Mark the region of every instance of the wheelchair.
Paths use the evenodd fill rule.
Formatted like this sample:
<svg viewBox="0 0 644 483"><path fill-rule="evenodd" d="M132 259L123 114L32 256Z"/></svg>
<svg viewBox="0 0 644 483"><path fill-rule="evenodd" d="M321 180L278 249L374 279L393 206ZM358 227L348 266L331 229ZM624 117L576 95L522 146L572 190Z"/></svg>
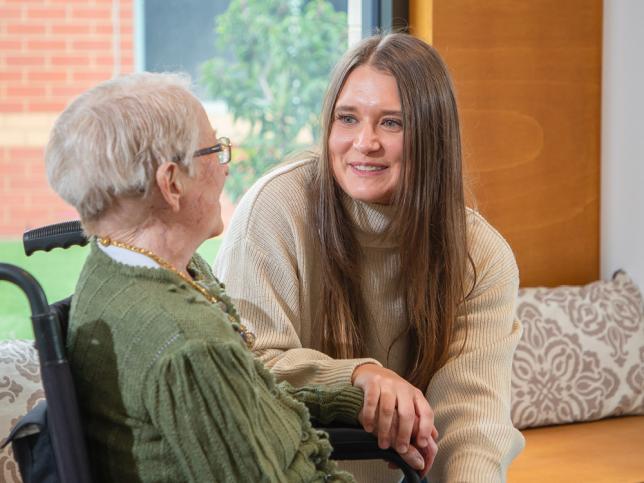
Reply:
<svg viewBox="0 0 644 483"><path fill-rule="evenodd" d="M49 305L44 292L37 280L25 270L10 264L0 263L0 280L6 280L16 285L24 291L29 301L36 346L38 350L42 381L47 405L39 405L23 418L23 422L34 418L34 412L40 412L39 417L46 417L45 435L34 444L44 445L46 451L26 454L13 431L10 437L24 483L41 482L90 483L92 479L91 464L89 460L83 433L82 422L71 372L65 351L65 341L71 297ZM317 428L328 433L333 449L331 460L384 460L395 464L401 469L408 483L420 483L420 476L392 449L383 450L378 447L376 437L357 427L345 427L334 426ZM66 248L76 245L84 246L89 242L83 234L79 220L46 226L26 232L23 237L23 245L27 256L37 251L48 251L54 248ZM34 473L34 461L30 460L33 454L50 456L51 465L35 465L39 470Z"/></svg>

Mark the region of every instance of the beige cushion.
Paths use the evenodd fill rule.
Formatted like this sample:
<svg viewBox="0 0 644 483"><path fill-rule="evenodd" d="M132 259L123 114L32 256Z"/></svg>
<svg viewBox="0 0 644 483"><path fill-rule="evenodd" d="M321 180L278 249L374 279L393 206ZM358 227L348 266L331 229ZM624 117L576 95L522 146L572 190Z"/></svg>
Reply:
<svg viewBox="0 0 644 483"><path fill-rule="evenodd" d="M34 341L16 340L0 341L0 441L4 440L16 422L40 401L44 399L44 392L41 385L37 352L34 347ZM0 451L0 481L8 483L16 483L21 481L18 468L14 461L11 446L9 445Z"/></svg>
<svg viewBox="0 0 644 483"><path fill-rule="evenodd" d="M524 331L514 357L512 385L512 419L516 427L523 428L580 421L589 421L615 415L644 414L644 305L641 292L625 273L620 272L610 281L601 281L582 286L565 286L554 288L529 288L520 290L516 314L523 324Z"/></svg>

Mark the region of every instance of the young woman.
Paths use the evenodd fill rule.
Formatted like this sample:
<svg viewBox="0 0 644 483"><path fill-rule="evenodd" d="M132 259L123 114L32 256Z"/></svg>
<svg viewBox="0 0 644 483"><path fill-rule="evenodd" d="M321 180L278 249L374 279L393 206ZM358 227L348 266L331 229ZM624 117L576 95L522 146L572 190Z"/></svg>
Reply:
<svg viewBox="0 0 644 483"><path fill-rule="evenodd" d="M510 420L510 387L511 361L522 330L513 317L519 273L510 246L479 214L465 207L459 124L452 84L446 68L435 49L406 33L368 38L346 54L335 69L326 96L321 118L323 129L319 154L305 156L266 175L254 185L238 206L216 261L215 271L224 282L241 315L258 337L254 350L277 377L295 384L347 382L364 389L365 399L359 419L367 430L377 432L381 446L404 450L407 435L418 450L431 448L438 433L438 452L429 476L430 481L503 481L510 461L522 450L523 439ZM349 465L359 481L395 481L398 476L373 463Z"/></svg>

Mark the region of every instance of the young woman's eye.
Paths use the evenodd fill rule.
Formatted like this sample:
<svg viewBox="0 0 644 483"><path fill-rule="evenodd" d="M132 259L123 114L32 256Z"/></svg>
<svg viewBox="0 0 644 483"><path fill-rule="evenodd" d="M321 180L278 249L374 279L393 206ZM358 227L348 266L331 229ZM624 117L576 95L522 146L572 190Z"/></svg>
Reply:
<svg viewBox="0 0 644 483"><path fill-rule="evenodd" d="M382 122L383 126L390 129L397 129L402 127L402 123L400 120L396 119L384 119Z"/></svg>
<svg viewBox="0 0 644 483"><path fill-rule="evenodd" d="M342 123L345 124L352 124L356 122L356 120L354 116L348 114L344 114L338 113L340 114L336 114L336 119Z"/></svg>

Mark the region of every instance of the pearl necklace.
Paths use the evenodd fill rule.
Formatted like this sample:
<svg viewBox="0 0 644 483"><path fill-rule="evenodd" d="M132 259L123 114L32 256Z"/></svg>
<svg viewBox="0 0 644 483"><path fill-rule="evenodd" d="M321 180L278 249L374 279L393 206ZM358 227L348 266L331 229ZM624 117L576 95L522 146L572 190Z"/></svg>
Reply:
<svg viewBox="0 0 644 483"><path fill-rule="evenodd" d="M146 256L154 261L163 268L177 275L189 285L200 293L211 303L217 302L225 305L225 302L219 297L213 294L204 287L196 282L192 278L176 269L172 264L161 257L150 251L130 244L114 240L108 237L97 237L97 240L104 246L113 246L124 249ZM255 341L255 335L246 328L243 324L239 323L228 313L228 316L232 323L233 327L240 335L249 349L252 349Z"/></svg>

